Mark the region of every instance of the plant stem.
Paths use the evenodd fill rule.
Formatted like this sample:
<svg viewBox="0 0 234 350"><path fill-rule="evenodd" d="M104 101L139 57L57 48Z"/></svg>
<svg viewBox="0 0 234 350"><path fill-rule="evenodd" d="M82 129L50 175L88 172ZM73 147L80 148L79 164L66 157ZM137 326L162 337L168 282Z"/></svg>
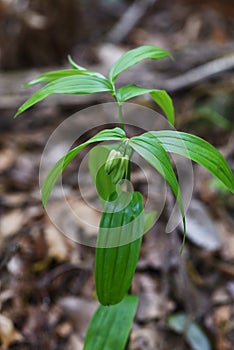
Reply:
<svg viewBox="0 0 234 350"><path fill-rule="evenodd" d="M120 126L123 131L125 131L124 123L123 121L123 117L122 108L123 102L120 102L117 95L115 85L113 81L111 81L112 89L112 95L117 103L118 105L118 114L120 122Z"/></svg>
<svg viewBox="0 0 234 350"><path fill-rule="evenodd" d="M118 105L118 112L120 123L120 127L125 131L123 119L122 107L122 103L118 102L117 101Z"/></svg>
<svg viewBox="0 0 234 350"><path fill-rule="evenodd" d="M126 179L128 180L127 183L127 190L130 191L131 191L131 161L129 161L128 165L128 169Z"/></svg>

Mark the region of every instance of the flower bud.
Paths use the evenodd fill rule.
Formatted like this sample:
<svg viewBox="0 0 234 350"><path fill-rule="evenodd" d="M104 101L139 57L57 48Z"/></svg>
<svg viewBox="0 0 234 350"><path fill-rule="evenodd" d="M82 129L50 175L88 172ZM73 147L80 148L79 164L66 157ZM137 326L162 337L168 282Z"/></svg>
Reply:
<svg viewBox="0 0 234 350"><path fill-rule="evenodd" d="M121 160L122 155L119 151L113 150L111 150L109 154L108 158L105 164L105 172L109 175L119 164Z"/></svg>
<svg viewBox="0 0 234 350"><path fill-rule="evenodd" d="M122 157L118 167L115 168L115 171L114 171L112 180L114 184L116 184L123 179L126 178L128 171L129 161L129 157L130 156L126 155Z"/></svg>

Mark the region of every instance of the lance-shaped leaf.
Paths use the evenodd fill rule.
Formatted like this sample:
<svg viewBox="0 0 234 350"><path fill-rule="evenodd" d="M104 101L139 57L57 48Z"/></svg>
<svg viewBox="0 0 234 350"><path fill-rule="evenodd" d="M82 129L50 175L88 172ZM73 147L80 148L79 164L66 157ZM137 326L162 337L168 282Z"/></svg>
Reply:
<svg viewBox="0 0 234 350"><path fill-rule="evenodd" d="M166 91L162 90L150 89L144 88L131 84L130 85L124 86L118 89L116 94L117 98L118 101L123 103L123 102L135 97L145 94L150 94L150 95L163 111L165 114L169 122L173 125L174 123L174 109L172 101L170 97Z"/></svg>
<svg viewBox="0 0 234 350"><path fill-rule="evenodd" d="M78 146L71 150L63 157L58 161L56 163L50 171L44 181L42 188L42 201L44 208L48 200L50 194L57 180L67 166L81 150L91 143L102 141L119 140L125 138L125 133L122 129L118 128L103 130L98 133L87 141Z"/></svg>
<svg viewBox="0 0 234 350"><path fill-rule="evenodd" d="M15 116L16 117L30 107L34 105L40 101L53 94L88 94L106 91L111 91L112 89L110 83L107 79L96 76L82 75L75 75L71 76L65 77L53 81L40 89L25 102L18 110Z"/></svg>
<svg viewBox="0 0 234 350"><path fill-rule="evenodd" d="M184 210L182 198L178 182L175 174L172 167L170 160L166 151L160 143L155 139L144 137L144 133L143 135L137 136L130 139L130 143L132 148L154 167L164 178L170 187L174 194L178 202L179 206L182 216L184 228L184 235L182 244L181 249L181 253L184 247L186 235L186 227Z"/></svg>
<svg viewBox="0 0 234 350"><path fill-rule="evenodd" d="M120 73L129 68L135 65L141 61L145 59L151 59L156 60L160 59L164 57L170 57L170 54L166 51L158 47L151 45L144 45L129 51L122 55L115 63L112 67L109 73L109 77L110 81L114 82L114 81L118 76Z"/></svg>
<svg viewBox="0 0 234 350"><path fill-rule="evenodd" d="M84 70L85 70L87 69L79 65L72 59L71 55L68 55L68 61L70 65L73 69Z"/></svg>
<svg viewBox="0 0 234 350"><path fill-rule="evenodd" d="M138 298L132 295L128 295L119 303L115 305L110 306L106 306L100 305L96 311L89 325L85 339L84 350L114 350L112 349L124 350L130 331L134 316L136 312L138 302Z"/></svg>
<svg viewBox="0 0 234 350"><path fill-rule="evenodd" d="M91 76L95 76L103 78L105 78L104 76L100 74L90 70L82 69L67 69L65 70L60 70L49 72L44 73L40 75L31 81L23 85L25 87L31 86L36 84L45 83L49 83L62 78L72 76L80 75Z"/></svg>
<svg viewBox="0 0 234 350"><path fill-rule="evenodd" d="M162 145L166 150L168 152L176 153L183 156L188 158L198 163L204 167L209 171L225 185L230 191L234 193L234 176L225 159L219 151L209 143L202 139L197 136L189 134L182 132L173 131L169 130L156 131L148 132L141 136L143 136L151 139L154 139Z"/></svg>

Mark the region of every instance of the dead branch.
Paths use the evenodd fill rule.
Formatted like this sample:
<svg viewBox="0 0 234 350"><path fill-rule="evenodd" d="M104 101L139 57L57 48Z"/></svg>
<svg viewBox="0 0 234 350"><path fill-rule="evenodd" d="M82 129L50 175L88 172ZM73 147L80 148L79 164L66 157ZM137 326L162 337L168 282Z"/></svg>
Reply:
<svg viewBox="0 0 234 350"><path fill-rule="evenodd" d="M185 73L177 77L170 79L166 80L164 84L163 83L163 88L169 91L174 92L190 87L198 83L211 77L225 72L234 68L234 54L229 55L209 62L192 69Z"/></svg>
<svg viewBox="0 0 234 350"><path fill-rule="evenodd" d="M107 39L113 43L119 43L123 41L123 40L133 29L145 14L146 12L157 0L136 0L127 10L114 27L109 34L108 33Z"/></svg>

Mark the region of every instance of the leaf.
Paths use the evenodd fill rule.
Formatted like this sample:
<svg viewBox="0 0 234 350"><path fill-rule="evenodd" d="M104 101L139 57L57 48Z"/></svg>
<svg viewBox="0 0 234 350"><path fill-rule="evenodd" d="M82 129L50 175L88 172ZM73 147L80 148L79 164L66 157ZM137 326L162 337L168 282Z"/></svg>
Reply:
<svg viewBox="0 0 234 350"><path fill-rule="evenodd" d="M40 75L33 80L28 83L27 83L22 86L26 87L41 83L49 83L62 78L66 77L79 75L92 76L97 76L103 78L105 77L100 74L89 70L81 69L83 70L73 69L67 69L65 70L61 70L44 73Z"/></svg>
<svg viewBox="0 0 234 350"><path fill-rule="evenodd" d="M162 90L152 90L152 91L150 94L153 99L160 107L164 112L167 117L169 122L173 125L174 123L174 109L172 100L166 91Z"/></svg>
<svg viewBox="0 0 234 350"><path fill-rule="evenodd" d="M191 321L190 317L187 315L183 313L178 313L172 315L168 317L167 322L170 328L176 332L184 335L187 342L193 350L211 350L211 346L208 338L201 328L195 322Z"/></svg>
<svg viewBox="0 0 234 350"><path fill-rule="evenodd" d="M118 89L116 95L119 102L123 102L132 98L135 97L145 94L149 93L151 90L152 89L144 88L140 87L133 84L129 84Z"/></svg>
<svg viewBox="0 0 234 350"><path fill-rule="evenodd" d="M136 310L138 301L137 297L132 295L128 295L119 303L115 305L111 306L106 306L100 305L94 315L89 325L85 339L84 350L114 350L112 349L124 350L128 337Z"/></svg>
<svg viewBox="0 0 234 350"><path fill-rule="evenodd" d="M95 277L96 293L101 304L106 305L111 305L119 303L123 299L130 287L136 268L139 256L144 228L144 207L142 195L138 192L125 192L121 191L117 197L115 193L111 195L105 205L102 213L96 246L95 267Z"/></svg>
<svg viewBox="0 0 234 350"><path fill-rule="evenodd" d="M138 96L145 94L150 94L150 95L163 111L165 114L169 122L173 125L174 123L174 109L172 101L170 97L165 90L161 90L149 89L140 87L132 84L129 85L125 86L124 86L118 89L116 95L119 102L123 102L132 98Z"/></svg>
<svg viewBox="0 0 234 350"><path fill-rule="evenodd" d="M116 144L112 144L107 146L108 145L102 146L102 145L94 147L89 153L89 159L88 163L89 165L89 169L92 179L97 191L98 195L101 199L102 200L106 201L111 193L113 193L116 189L116 185L113 184L112 179L112 175L107 175L104 169L106 160L107 160L110 151L110 147L113 148L117 145Z"/></svg>
<svg viewBox="0 0 234 350"><path fill-rule="evenodd" d="M68 55L68 60L70 64L70 65L73 69L82 70L86 70L85 68L79 65L72 59L71 55Z"/></svg>
<svg viewBox="0 0 234 350"><path fill-rule="evenodd" d="M169 158L166 151L160 143L155 139L145 137L145 133L144 135L137 136L130 139L130 143L132 148L138 153L147 161L163 176L165 180L168 184L173 192L178 202L182 216L184 229L184 236L180 252L182 252L184 247L186 234L186 227L184 210L183 203L179 186L177 179L174 172Z"/></svg>
<svg viewBox="0 0 234 350"><path fill-rule="evenodd" d="M202 139L197 136L189 134L182 132L173 131L169 130L161 131L146 132L148 133L143 134L149 138L156 139L165 148L167 152L177 153L178 154L188 158L198 163L204 167L223 183L234 194L234 176L225 159L221 153L214 147L206 141Z"/></svg>
<svg viewBox="0 0 234 350"><path fill-rule="evenodd" d="M144 233L146 233L152 228L154 224L156 219L157 213L156 211L150 211L148 212L144 211Z"/></svg>
<svg viewBox="0 0 234 350"><path fill-rule="evenodd" d="M95 76L83 75L72 75L74 76L65 77L55 80L43 87L39 90L24 103L18 110L15 116L16 117L30 107L34 105L40 101L53 94L59 93L64 94L88 94L105 91L111 91L112 87L107 79Z"/></svg>
<svg viewBox="0 0 234 350"><path fill-rule="evenodd" d="M170 57L170 54L166 51L158 47L151 45L144 45L129 51L122 55L114 64L111 69L109 73L109 78L113 83L120 73L129 68L135 65L141 61L145 59L152 59L156 60L165 57Z"/></svg>
<svg viewBox="0 0 234 350"><path fill-rule="evenodd" d="M91 143L102 141L117 140L123 139L126 136L123 130L119 128L115 128L108 130L103 130L98 133L87 141L78 146L71 150L63 157L58 161L56 163L50 171L44 181L42 188L42 199L43 207L45 207L48 200L50 194L57 180L67 166L81 150Z"/></svg>

